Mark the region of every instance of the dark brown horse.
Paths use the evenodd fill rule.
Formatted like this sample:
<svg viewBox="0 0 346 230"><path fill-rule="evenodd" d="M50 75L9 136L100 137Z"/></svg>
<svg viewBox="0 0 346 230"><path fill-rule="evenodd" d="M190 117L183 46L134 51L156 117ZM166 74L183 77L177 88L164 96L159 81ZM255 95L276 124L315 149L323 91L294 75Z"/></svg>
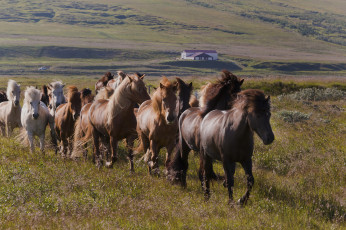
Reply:
<svg viewBox="0 0 346 230"><path fill-rule="evenodd" d="M74 131L75 123L76 120L79 116L81 108L81 94L75 86L69 86L68 89L67 103L61 105L57 108L55 116L55 129L58 138L61 142L61 151L64 157L67 155L68 147L71 155L72 152L72 139Z"/></svg>
<svg viewBox="0 0 346 230"><path fill-rule="evenodd" d="M190 84L186 84L183 80L177 77L176 79L178 84L178 96L177 100L178 118L178 120L180 116L186 109L190 108L190 103L189 105L191 94L193 89L192 85L192 81Z"/></svg>
<svg viewBox="0 0 346 230"><path fill-rule="evenodd" d="M143 81L143 77L135 74L134 76L127 76L116 89L109 100L96 100L91 106L88 114L90 123L89 125L93 138L95 151L94 151L96 162L98 166L102 163L100 159L100 152L99 143L100 139L106 146L110 145L111 149L111 161L106 163L106 167L112 167L117 158L117 151L118 141L126 138L128 150L128 157L130 161L130 168L132 172L134 170L133 159L133 145L134 141L137 137L136 128L137 123L134 113L134 107L135 103L141 103L146 100L150 99ZM87 134L87 138L91 135Z"/></svg>
<svg viewBox="0 0 346 230"><path fill-rule="evenodd" d="M41 90L42 95L41 96L41 100L47 107L49 106L49 102L48 87L46 85L42 85Z"/></svg>
<svg viewBox="0 0 346 230"><path fill-rule="evenodd" d="M0 92L0 103L4 101L8 101L8 99L6 93L7 92L1 91Z"/></svg>
<svg viewBox="0 0 346 230"><path fill-rule="evenodd" d="M114 79L114 75L112 74L110 73L112 72L108 72L103 75L105 76L102 76L96 83L95 85L95 89L96 95L100 89L107 86L107 84L110 80Z"/></svg>
<svg viewBox="0 0 346 230"><path fill-rule="evenodd" d="M203 119L200 125L200 152L202 157L203 167L203 180L205 196L208 199L210 195L210 182L212 170L212 159L222 161L225 173L227 186L229 195L229 201L233 200L234 175L236 162L240 163L244 169L247 179L247 192L239 199L238 203L242 205L246 203L249 197L254 182L254 178L252 172L252 159L254 142L253 138L254 132L259 136L265 145L271 144L275 138L271 128L270 121L270 96L266 98L263 92L259 90L253 90L245 90L239 93L233 103L233 108L229 110L215 110L208 113Z"/></svg>
<svg viewBox="0 0 346 230"><path fill-rule="evenodd" d="M81 103L82 107L86 104L87 104L93 101L94 99L94 95L92 95L92 91L88 88L83 88L80 92L81 99Z"/></svg>
<svg viewBox="0 0 346 230"><path fill-rule="evenodd" d="M166 159L166 166L167 166L169 158L174 148L176 141L176 136L178 128L177 123L177 112L176 110L177 98L175 94L177 90L177 85L171 83L165 76L160 80L160 85L153 95L151 100L146 101L139 107L137 115L137 130L140 141L139 151L143 150L146 152L145 159L148 163L149 174L154 170L158 173L158 155L161 148L165 146L167 150Z"/></svg>
<svg viewBox="0 0 346 230"><path fill-rule="evenodd" d="M188 167L188 156L190 151L193 150L198 152L200 147L199 126L205 114L214 109L229 109L236 95L240 90L243 81L234 75L227 71L222 71L222 79L218 81L218 83L209 85L208 88L212 90L212 92L205 92L208 96L208 100L204 108L194 107L187 109L181 116L179 120L179 140L172 159L168 169L168 178L173 181L181 182L183 186L186 186L186 174ZM218 178L214 172L214 179ZM201 170L199 174L201 177Z"/></svg>

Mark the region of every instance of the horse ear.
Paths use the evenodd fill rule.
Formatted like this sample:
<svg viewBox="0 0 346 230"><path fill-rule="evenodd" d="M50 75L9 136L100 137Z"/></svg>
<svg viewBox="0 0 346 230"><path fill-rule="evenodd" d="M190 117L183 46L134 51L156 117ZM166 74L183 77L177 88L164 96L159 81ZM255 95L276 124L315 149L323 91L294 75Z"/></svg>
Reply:
<svg viewBox="0 0 346 230"><path fill-rule="evenodd" d="M243 78L242 80L240 80L239 84L240 82L240 86L243 84L244 80Z"/></svg>
<svg viewBox="0 0 346 230"><path fill-rule="evenodd" d="M145 75L144 73L141 77L140 75L140 79L143 80L145 76Z"/></svg>
<svg viewBox="0 0 346 230"><path fill-rule="evenodd" d="M192 88L192 82L191 82L188 87L191 88Z"/></svg>
<svg viewBox="0 0 346 230"><path fill-rule="evenodd" d="M268 97L266 99L267 102L270 102L270 95L268 95Z"/></svg>
<svg viewBox="0 0 346 230"><path fill-rule="evenodd" d="M178 88L178 82L176 82L173 87L173 91L176 92Z"/></svg>
<svg viewBox="0 0 346 230"><path fill-rule="evenodd" d="M130 76L127 75L127 76L129 79L131 83L133 80Z"/></svg>

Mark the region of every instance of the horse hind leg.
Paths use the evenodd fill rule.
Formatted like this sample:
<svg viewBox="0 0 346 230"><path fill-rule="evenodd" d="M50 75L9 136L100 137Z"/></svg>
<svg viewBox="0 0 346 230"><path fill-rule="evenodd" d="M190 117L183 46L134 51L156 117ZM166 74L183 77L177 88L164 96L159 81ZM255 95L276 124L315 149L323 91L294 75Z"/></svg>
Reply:
<svg viewBox="0 0 346 230"><path fill-rule="evenodd" d="M243 205L245 205L249 199L250 193L254 184L254 178L252 172L252 161L251 159L249 160L241 163L242 167L244 168L245 174L247 178L247 190L245 194L238 200L238 204Z"/></svg>
<svg viewBox="0 0 346 230"><path fill-rule="evenodd" d="M203 179L202 186L204 190L204 196L206 201L209 200L210 196L210 184L212 169L212 160L208 155L204 155L203 160Z"/></svg>

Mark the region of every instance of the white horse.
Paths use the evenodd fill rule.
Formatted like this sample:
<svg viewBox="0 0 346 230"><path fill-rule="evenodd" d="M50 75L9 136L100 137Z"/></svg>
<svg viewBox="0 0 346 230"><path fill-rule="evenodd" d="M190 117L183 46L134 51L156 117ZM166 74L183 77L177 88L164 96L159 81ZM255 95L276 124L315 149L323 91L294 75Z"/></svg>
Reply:
<svg viewBox="0 0 346 230"><path fill-rule="evenodd" d="M63 93L63 89L65 85L60 81L56 81L51 83L50 83L47 88L48 88L49 103L50 113L53 117L55 114L55 112L57 108L60 104L63 104L67 102Z"/></svg>
<svg viewBox="0 0 346 230"><path fill-rule="evenodd" d="M20 117L21 115L21 108L19 103L20 99L20 85L19 85L13 80L9 80L8 82L7 93L7 97L9 101L5 101L1 103L0 104L0 128L2 135L7 135L8 138L11 134L14 128L19 127L21 127Z"/></svg>
<svg viewBox="0 0 346 230"><path fill-rule="evenodd" d="M51 133L53 140L55 140L54 125L54 120L53 116L49 112L47 107L44 103L40 101L41 97L41 91L31 86L26 89L24 98L24 102L21 114L21 119L22 125L26 132L27 137L29 141L31 152L34 152L34 146L33 139L34 141L34 136L38 136L40 141L40 149L43 153L44 150L45 138L45 130L48 123L50 125Z"/></svg>

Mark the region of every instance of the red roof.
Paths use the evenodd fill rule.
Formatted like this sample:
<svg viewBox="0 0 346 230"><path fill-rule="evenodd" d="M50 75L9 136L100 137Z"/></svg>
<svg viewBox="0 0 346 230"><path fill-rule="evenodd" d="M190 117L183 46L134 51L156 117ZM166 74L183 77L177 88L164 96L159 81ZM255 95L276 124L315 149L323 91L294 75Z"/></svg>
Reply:
<svg viewBox="0 0 346 230"><path fill-rule="evenodd" d="M217 53L216 50L185 50L182 52L191 53Z"/></svg>

